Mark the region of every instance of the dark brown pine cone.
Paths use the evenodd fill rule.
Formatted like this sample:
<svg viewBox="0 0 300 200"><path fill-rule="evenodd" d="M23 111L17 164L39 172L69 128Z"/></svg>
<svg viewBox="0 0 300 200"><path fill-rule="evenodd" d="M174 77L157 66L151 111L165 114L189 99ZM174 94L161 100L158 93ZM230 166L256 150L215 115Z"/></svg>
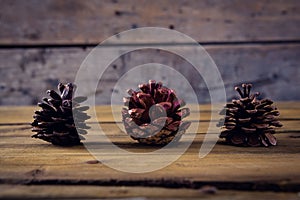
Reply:
<svg viewBox="0 0 300 200"><path fill-rule="evenodd" d="M263 146L276 145L277 143L276 139L273 135L275 131L274 127L281 127L282 125L278 120L279 112L276 107L272 105L274 103L270 99L266 99L258 100L259 93L251 94L250 96L250 91L253 85L249 84L242 84L242 91L239 87L235 87L235 90L240 94L241 98L237 100L232 100L232 103L227 104L224 110L221 114L226 114L225 121L224 119L220 121L219 125L224 125L220 134L220 138L225 138L227 143L230 144L240 146Z"/></svg>
<svg viewBox="0 0 300 200"><path fill-rule="evenodd" d="M74 92L76 88L74 84L70 83L64 85L60 83L58 86L59 94L53 90L48 90L47 93L51 98L43 98L43 102L37 105L43 109L35 112L34 118L32 131L37 133L31 136L34 138L38 138L46 141L51 143L55 145L66 146L71 146L81 144L79 140L84 139L80 134L85 134L88 132L84 129L90 128L85 124L85 120L91 118L84 111L88 110L88 106L80 106L79 102L80 104L88 98L85 97L80 97L72 98ZM77 130L75 126L74 117L76 120Z"/></svg>
<svg viewBox="0 0 300 200"><path fill-rule="evenodd" d="M184 122L181 120L190 114L190 110L187 108L182 108L185 104L184 100L179 100L173 90L162 86L162 83L150 80L148 84L143 84L139 85L139 91L129 90L128 92L130 96L123 99L126 107L122 110L123 123L127 132L134 140L136 140L141 143L151 145L165 145L169 143L173 140L178 141L190 125L190 122Z"/></svg>

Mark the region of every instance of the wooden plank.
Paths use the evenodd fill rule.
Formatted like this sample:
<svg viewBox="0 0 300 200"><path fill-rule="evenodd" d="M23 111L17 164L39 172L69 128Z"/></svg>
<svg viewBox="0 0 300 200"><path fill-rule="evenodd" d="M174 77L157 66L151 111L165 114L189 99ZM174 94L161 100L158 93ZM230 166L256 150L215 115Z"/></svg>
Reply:
<svg viewBox="0 0 300 200"><path fill-rule="evenodd" d="M198 187L204 184L211 184L221 189L237 189L250 190L254 189L265 190L288 191L299 191L300 187L300 163L299 161L300 143L299 133L293 132L281 134L276 134L278 141L278 146L267 148L244 148L225 145L220 141L214 148L212 152L202 159L198 158L199 149L203 141L204 135L198 134L189 149L176 161L167 167L151 173L133 174L121 172L112 169L100 162L94 162L95 158L82 146L66 148L54 146L43 141L30 138L32 133L27 125L16 125L14 126L0 126L0 183L39 184L76 184L83 185L87 184L108 185L119 185L124 184L137 186L141 185L150 186L165 186L169 184L181 187ZM150 152L158 148L153 147L147 147L137 144L126 135L121 133L119 129L113 124L102 124L104 131L108 133L109 138L119 147L132 152ZM109 145L102 141L98 148L105 148ZM0 112L0 121L9 117ZM111 154L105 159L118 159L115 155ZM148 160L144 160L145 165L151 164ZM163 156L157 160L158 164L164 158ZM298 123L294 125L295 129L299 130ZM27 114L30 111L22 111ZM19 112L13 112L17 115ZM292 125L287 125L288 128Z"/></svg>
<svg viewBox="0 0 300 200"><path fill-rule="evenodd" d="M0 109L1 117L2 115L0 122L2 124L24 124L29 125L33 120L34 111L37 110L39 110L39 108L34 106L25 106L15 107L11 106L7 107L1 106Z"/></svg>
<svg viewBox="0 0 300 200"><path fill-rule="evenodd" d="M125 2L121 1L113 1L109 0L101 1L92 0L88 1L72 1L46 0L41 4L35 0L26 1L18 0L8 1L2 0L0 9L1 17L0 30L0 44L4 45L33 44L96 44L102 41L108 37L122 31L137 27L154 26L174 29L182 32L201 42L245 41L278 40L299 40L299 26L295 26L300 23L300 3L296 0L289 0L285 1L277 0L271 3L267 0L243 1L236 0L232 1L227 1L217 0L212 2L208 0L202 1L193 0L191 1L176 1L168 0L156 2L130 0ZM127 42L152 42L147 38L132 38Z"/></svg>
<svg viewBox="0 0 300 200"><path fill-rule="evenodd" d="M262 93L261 97L268 97L276 101L281 100L300 100L300 94L298 90L300 84L299 75L298 64L300 60L299 54L300 50L300 45L247 45L237 46L233 45L221 46L207 46L206 49L210 54L216 63L218 67L224 82L228 101L237 95L233 88L236 85L246 82L250 82L254 84L254 91L258 91ZM91 48L85 50L80 48L34 48L30 49L0 49L0 74L1 78L0 83L0 105L26 105L35 104L44 96L47 89L55 89L58 82L73 82L80 65L91 50ZM207 103L211 100L205 83L199 74L193 70L189 64L178 56L162 51L145 50L133 52L119 58L108 67L101 80L100 86L97 87L96 100L96 104L110 104L112 92L117 96L116 99L122 100L124 90L116 92L113 88L122 75L133 67L143 64L156 62L169 66L177 70L184 75L196 92L199 102ZM165 73L158 72L153 75L168 85L172 85L181 98L188 100L193 96L186 84L182 84L180 81L174 82L173 77ZM196 57L199 55L194 52L192 47L187 45L181 46L174 45L174 50L178 49ZM117 49L121 52L127 47L105 47L108 49ZM141 74L138 78L145 82L147 78L145 74ZM87 81L94 82L96 77L90 76ZM214 77L205 77L209 79ZM136 84L130 87L136 87Z"/></svg>
<svg viewBox="0 0 300 200"><path fill-rule="evenodd" d="M80 147L64 148L52 146L41 141L35 141L29 137L20 139L7 139L5 144L1 139L1 152L0 183L39 184L88 184L111 185L119 184L140 185L150 185L155 183L159 186L163 186L169 182L183 188L188 185L197 186L204 184L211 184L223 189L228 189L229 185L233 189L243 188L245 190L250 190L254 188L259 188L262 190L273 190L292 191L299 190L300 184L300 163L296 161L299 159L299 138L290 138L285 135L281 135L279 139L281 145L271 148L242 148L227 146L219 144L214 149L208 156L203 159L197 158L200 141L195 142L188 152L184 154L181 158L169 166L160 170L154 172L143 174L132 174L116 171L100 163L90 164L94 159L87 151L84 147ZM146 152L148 148L139 145L129 144L132 142L123 142L127 145L120 145L124 149L136 152ZM151 164L145 160L145 165Z"/></svg>
<svg viewBox="0 0 300 200"><path fill-rule="evenodd" d="M132 200L137 199L150 199L154 198L157 199L174 198L179 199L196 198L217 200L224 199L230 199L234 200L243 199L252 199L255 195L255 199L272 199L276 200L287 199L297 199L300 197L297 193L263 192L257 192L221 190L217 190L216 193L211 194L202 192L204 190L192 189L170 189L154 187L130 187L126 186L118 187L84 186L56 186L52 185L42 186L44 185L38 186L34 185L30 186L18 185L0 185L0 198L5 199L22 199L26 198L35 199L54 198L65 199L86 199L103 198L107 199L132 198Z"/></svg>
<svg viewBox="0 0 300 200"><path fill-rule="evenodd" d="M78 48L76 49L34 49L26 50L22 49L8 50L0 50L0 60L3 61L0 68L0 73L3 78L0 82L1 88L0 92L1 96L1 102L6 102L6 104L15 104L19 105L23 104L35 104L44 96L46 96L46 89L56 89L56 86L59 80L66 82L73 82L75 77L76 72L88 52ZM35 87L39 85L39 89Z"/></svg>

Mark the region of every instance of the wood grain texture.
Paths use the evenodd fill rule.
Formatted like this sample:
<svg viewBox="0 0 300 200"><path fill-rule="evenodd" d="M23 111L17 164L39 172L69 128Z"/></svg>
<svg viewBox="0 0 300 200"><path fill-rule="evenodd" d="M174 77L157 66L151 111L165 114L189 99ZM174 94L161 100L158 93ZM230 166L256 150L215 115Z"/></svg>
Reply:
<svg viewBox="0 0 300 200"><path fill-rule="evenodd" d="M300 27L296 25L300 23L300 5L298 0L276 0L271 2L267 0L242 1L238 0L226 1L218 0L210 1L212 0L199 1L195 0L187 1L175 1L169 0L150 2L145 0L141 1L134 0L124 1L107 0L103 1L92 0L86 1L71 1L45 0L42 4L37 0L24 1L20 0L1 0L0 15L0 45L4 45L69 44L97 44L107 38L119 32L138 27L152 26L170 28L180 31L190 36L200 42L248 41L270 41L299 40ZM149 38L132 38L127 42L149 42Z"/></svg>
<svg viewBox="0 0 300 200"><path fill-rule="evenodd" d="M33 107L0 107L0 194L0 198L19 198L23 197L30 198L69 198L78 197L95 198L140 197L155 198L159 197L164 198L179 197L177 198L191 197L223 199L233 195L233 198L249 198L254 197L264 199L268 197L276 199L285 198L296 199L300 186L300 167L299 156L300 148L299 125L300 103L293 102L289 103L277 103L285 117L282 121L286 130L290 132L280 133L280 128L277 134L278 146L267 148L244 148L224 145L220 140L209 155L202 159L198 158L199 149L203 141L204 133L207 126L208 115L204 115L197 135L192 145L179 159L167 167L151 173L133 174L117 171L112 169L100 162L95 162L95 158L82 145L69 148L57 147L39 140L30 138L31 133L29 125L16 123L21 121L30 123ZM157 148L145 147L134 142L114 124L108 106L98 106L97 112L105 122L101 123L101 127L112 141L121 148L133 152L151 152ZM198 189L204 185L212 185L219 189L215 195L209 196L199 193ZM208 112L210 105L199 105L202 110ZM108 159L120 159L112 153ZM108 144L102 142L100 148L106 148ZM192 120L197 120L194 115L190 115ZM152 164L144 160L145 165ZM5 122L11 121L10 125ZM157 162L164 158L160 157ZM175 190L170 188L181 188Z"/></svg>
<svg viewBox="0 0 300 200"><path fill-rule="evenodd" d="M233 86L246 82L250 82L254 84L254 91L258 91L262 93L262 97L268 97L275 100L300 100L300 94L298 90L300 84L299 77L300 49L300 45L295 44L283 45L227 45L205 46L206 49L217 65L225 84L227 99L229 100L236 96ZM73 82L75 78L77 71L84 59L92 49L72 48L34 48L30 49L0 49L0 74L1 78L0 83L0 105L23 105L36 104L44 96L47 89L55 89L58 82ZM210 98L206 85L200 75L192 69L191 65L178 56L164 51L150 50L141 50L132 52L118 58L108 67L102 77L96 93L96 104L110 104L112 92L114 93L121 102L124 92L127 88L122 91L116 91L113 89L118 80L130 69L143 64L155 62L169 66L176 70L186 77L195 91L198 98L199 102L209 102ZM192 94L185 84L180 81L175 81L171 73L164 73L156 70L153 76L145 73L136 74L139 81L148 81L147 77L156 77L167 85L173 85L180 97L188 101ZM198 56L193 47L186 45L175 45L171 48L183 51L193 56ZM105 49L114 49L119 50L121 54L126 47L105 47ZM95 76L88 76L86 81L97 81ZM130 85L130 80L127 80L129 87L136 88L136 84ZM205 77L212 80L215 77ZM101 67L101 59L99 64Z"/></svg>

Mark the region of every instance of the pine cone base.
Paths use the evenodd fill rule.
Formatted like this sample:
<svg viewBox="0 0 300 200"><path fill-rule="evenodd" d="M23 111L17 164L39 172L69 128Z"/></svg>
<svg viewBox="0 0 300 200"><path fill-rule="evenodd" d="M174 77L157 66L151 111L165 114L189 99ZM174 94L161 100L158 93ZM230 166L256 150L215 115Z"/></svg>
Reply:
<svg viewBox="0 0 300 200"><path fill-rule="evenodd" d="M152 132L150 136L145 137L145 135L149 134L147 131L145 134L145 132L137 128L132 129L128 128L127 128L126 132L132 139L136 140L140 143L153 146L163 146L168 144L173 141L175 143L177 143L185 133L187 128L182 130L176 131L171 131L165 128L164 128L157 132L153 134ZM188 124L185 125L188 126L191 124L188 122L184 122Z"/></svg>
<svg viewBox="0 0 300 200"><path fill-rule="evenodd" d="M77 131L73 131L73 133L69 132L67 134L63 133L53 133L51 134L39 133L32 135L32 138L37 138L48 142L58 146L69 146L82 145L81 140L78 134L77 135ZM33 129L33 131L37 131L37 129Z"/></svg>

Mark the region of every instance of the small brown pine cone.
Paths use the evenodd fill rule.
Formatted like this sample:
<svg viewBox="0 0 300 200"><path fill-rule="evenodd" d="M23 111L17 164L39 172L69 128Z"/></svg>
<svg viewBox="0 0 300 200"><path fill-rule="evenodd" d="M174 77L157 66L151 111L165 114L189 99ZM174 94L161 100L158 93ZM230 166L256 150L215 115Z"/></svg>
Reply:
<svg viewBox="0 0 300 200"><path fill-rule="evenodd" d="M184 122L181 120L190 114L190 110L187 108L182 108L186 103L182 100L178 99L174 91L166 87L163 87L162 83L150 80L148 84L143 84L139 85L139 91L128 90L130 97L124 98L125 106L122 111L123 122L127 133L135 140L141 143L151 145L165 145L173 141L179 141L182 136L191 123L186 121Z"/></svg>
<svg viewBox="0 0 300 200"><path fill-rule="evenodd" d="M58 86L59 94L53 90L48 90L47 93L51 98L43 98L43 102L37 104L42 109L35 112L34 119L32 123L32 131L37 133L31 136L34 138L38 138L59 146L68 146L79 145L81 139L85 138L78 134L85 134L88 132L84 129L90 128L85 124L85 120L91 118L84 111L88 110L88 106L80 106L80 104L88 98L84 97L79 97L73 98L73 93L76 88L74 84L70 83L64 85L60 83ZM76 119L77 130L75 126L74 117Z"/></svg>
<svg viewBox="0 0 300 200"><path fill-rule="evenodd" d="M275 106L273 105L273 101L269 99L258 100L259 93L251 94L250 93L252 86L251 84L242 84L242 89L235 87L235 89L239 94L241 98L237 100L232 100L232 103L228 103L224 109L220 114L226 114L225 119L223 119L219 122L219 126L222 126L222 130L219 138L225 138L227 143L230 144L240 146L274 146L277 144L277 140L273 135L275 131L274 127L281 127L282 125L278 120L279 112Z"/></svg>

